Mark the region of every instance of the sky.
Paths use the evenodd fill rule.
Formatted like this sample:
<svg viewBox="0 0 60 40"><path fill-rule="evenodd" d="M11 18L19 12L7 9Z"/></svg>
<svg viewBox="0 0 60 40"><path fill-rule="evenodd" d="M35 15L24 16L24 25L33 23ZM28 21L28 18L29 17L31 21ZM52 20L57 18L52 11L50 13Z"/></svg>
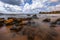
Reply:
<svg viewBox="0 0 60 40"><path fill-rule="evenodd" d="M56 11L60 11L60 0L0 0L0 12L8 13L11 12L24 13L34 13L45 12Z"/></svg>

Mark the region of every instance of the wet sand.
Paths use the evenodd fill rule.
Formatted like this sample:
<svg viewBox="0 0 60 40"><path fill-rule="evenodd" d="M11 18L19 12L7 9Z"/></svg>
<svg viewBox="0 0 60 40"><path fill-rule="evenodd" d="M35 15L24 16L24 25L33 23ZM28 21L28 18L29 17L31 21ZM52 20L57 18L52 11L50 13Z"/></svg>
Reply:
<svg viewBox="0 0 60 40"><path fill-rule="evenodd" d="M5 27L0 28L0 40L27 40L27 36L26 35L22 36L24 35L20 35L16 34L13 38L12 34L13 35L10 31L11 30L9 30L11 26L9 27L3 26ZM35 19L37 20L33 19L34 21L42 26L47 27L51 26L50 25L49 23L45 23L41 21L47 17L43 16L45 17L42 16L40 17L38 18L40 19ZM60 40L60 25L56 25L58 26L54 28L57 32L58 34L58 38L57 36L56 40ZM50 17L51 21L55 21L56 19L60 18L60 16L52 17L50 15L49 19ZM38 40L40 39L36 39L34 40Z"/></svg>

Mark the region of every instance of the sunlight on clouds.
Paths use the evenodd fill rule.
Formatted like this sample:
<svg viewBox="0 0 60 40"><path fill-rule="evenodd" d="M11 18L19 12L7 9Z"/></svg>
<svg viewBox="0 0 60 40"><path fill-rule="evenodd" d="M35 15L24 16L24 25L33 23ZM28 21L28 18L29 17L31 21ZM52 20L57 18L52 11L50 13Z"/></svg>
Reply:
<svg viewBox="0 0 60 40"><path fill-rule="evenodd" d="M58 0L49 0L52 2L56 2L60 0Z"/></svg>

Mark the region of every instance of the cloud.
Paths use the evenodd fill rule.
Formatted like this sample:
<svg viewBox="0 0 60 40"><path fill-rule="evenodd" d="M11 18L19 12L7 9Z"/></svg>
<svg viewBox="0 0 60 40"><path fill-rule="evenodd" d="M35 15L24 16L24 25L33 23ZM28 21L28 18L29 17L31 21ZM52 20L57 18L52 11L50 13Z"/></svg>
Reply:
<svg viewBox="0 0 60 40"><path fill-rule="evenodd" d="M59 7L58 4L60 5L60 3L59 0L33 0L31 1L33 2L30 6L29 3L26 3L24 7L24 11L23 9L24 13L25 11L32 12L37 12L44 11L49 12L50 11L59 10L60 8L60 6Z"/></svg>
<svg viewBox="0 0 60 40"><path fill-rule="evenodd" d="M60 4L59 0L32 0L32 3L31 4L27 3L30 1L25 0L21 0L18 2L18 0L14 0L16 1L13 3L12 4L1 1L0 2L0 9L1 7L0 12L16 12L29 13L37 13L41 11L46 11L47 13L47 11L60 10L60 6L59 2ZM17 3L20 5L15 5L15 3ZM13 2L13 0L11 1ZM26 1L26 3L24 2Z"/></svg>
<svg viewBox="0 0 60 40"><path fill-rule="evenodd" d="M19 5L23 2L25 1L21 0L0 0L1 1L8 4L15 5Z"/></svg>
<svg viewBox="0 0 60 40"><path fill-rule="evenodd" d="M60 4L57 4L59 5L49 7L51 11L60 11Z"/></svg>
<svg viewBox="0 0 60 40"><path fill-rule="evenodd" d="M1 7L0 12L21 12L22 10L20 6L7 4L0 1L0 9Z"/></svg>
<svg viewBox="0 0 60 40"><path fill-rule="evenodd" d="M49 0L52 2L58 2L60 0Z"/></svg>
<svg viewBox="0 0 60 40"><path fill-rule="evenodd" d="M4 7L4 3L0 2L0 12L7 12Z"/></svg>
<svg viewBox="0 0 60 40"><path fill-rule="evenodd" d="M39 2L35 2L37 3L32 3L30 6L27 2L26 5L25 3L24 10L30 10L38 8L42 8L43 6L44 5Z"/></svg>
<svg viewBox="0 0 60 40"><path fill-rule="evenodd" d="M48 0L32 0L32 4L26 3L23 9L24 13L25 11L32 12L40 12L41 10L42 9L39 9L44 7L44 4L43 3Z"/></svg>

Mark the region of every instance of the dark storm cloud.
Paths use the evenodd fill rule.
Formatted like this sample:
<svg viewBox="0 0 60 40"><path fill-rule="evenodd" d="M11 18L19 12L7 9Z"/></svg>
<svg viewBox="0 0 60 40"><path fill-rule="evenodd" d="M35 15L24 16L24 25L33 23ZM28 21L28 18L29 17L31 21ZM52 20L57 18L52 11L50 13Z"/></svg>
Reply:
<svg viewBox="0 0 60 40"><path fill-rule="evenodd" d="M1 1L5 3L6 3L14 5L20 5L21 1L20 3L20 0L0 0Z"/></svg>

